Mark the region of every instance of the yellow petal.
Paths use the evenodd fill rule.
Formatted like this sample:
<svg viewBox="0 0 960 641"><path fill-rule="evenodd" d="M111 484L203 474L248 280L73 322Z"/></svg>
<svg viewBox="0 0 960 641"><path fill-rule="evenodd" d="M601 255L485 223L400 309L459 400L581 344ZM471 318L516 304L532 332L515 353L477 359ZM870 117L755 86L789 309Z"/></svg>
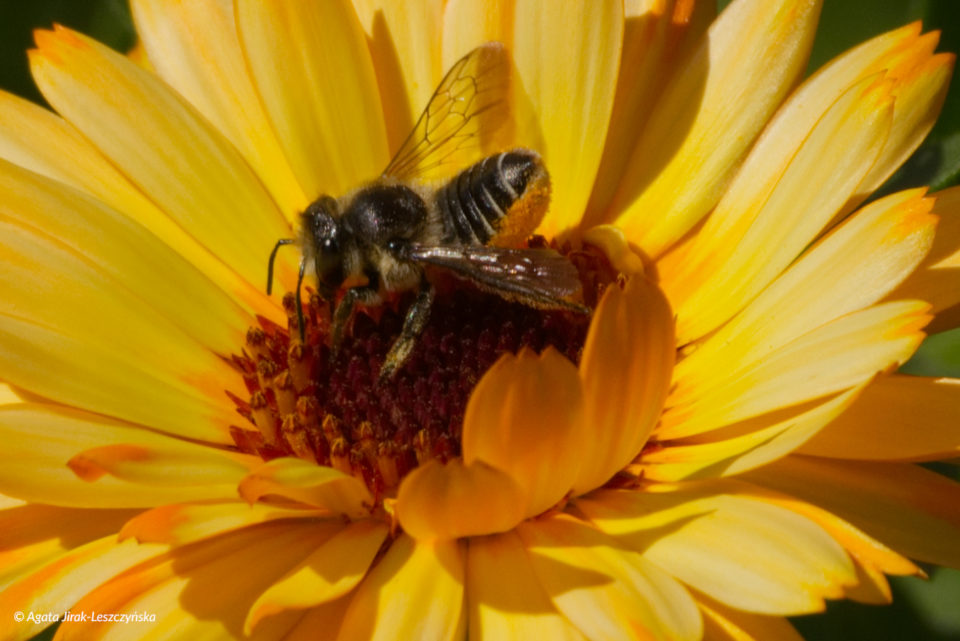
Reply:
<svg viewBox="0 0 960 641"><path fill-rule="evenodd" d="M466 586L469 627L468 638L523 641L527 639L540 638L561 641L585 641L586 637L568 620L558 613L534 574L526 550L516 533L507 533L502 535L472 538L469 542L466 570Z"/></svg>
<svg viewBox="0 0 960 641"><path fill-rule="evenodd" d="M62 508L45 505L29 504L3 497L6 504L0 511L0 529L3 533L3 545L0 551L0 591L13 582L52 562L71 550L97 539L116 533L126 520L136 515L138 511L124 510Z"/></svg>
<svg viewBox="0 0 960 641"><path fill-rule="evenodd" d="M184 500L198 500L206 498L232 498L236 496L236 482L224 485L202 485L187 487L165 484L145 485L110 476L91 483L80 479L66 465L67 461L86 450L121 443L160 447L185 446L194 451L219 452L211 448L183 442L142 427L71 409L36 404L7 405L0 409L0 439L5 445L0 466L0 491L35 502L76 507L148 507Z"/></svg>
<svg viewBox="0 0 960 641"><path fill-rule="evenodd" d="M716 378L715 372L722 369L731 375L745 366L756 362L790 341L838 317L873 304L887 294L913 270L928 251L933 241L936 218L928 214L934 201L923 198L923 190L909 190L878 200L852 216L805 254L733 319L701 344L677 366L672 400L677 403L688 391L695 394Z"/></svg>
<svg viewBox="0 0 960 641"><path fill-rule="evenodd" d="M920 330L928 321L927 304L915 301L902 301L879 305L841 317L798 338L752 365L721 379L713 386L678 400L670 399L656 436L661 439L671 439L701 433L769 412L785 408L844 390L864 382L876 374L903 363L914 353L924 335Z"/></svg>
<svg viewBox="0 0 960 641"><path fill-rule="evenodd" d="M631 279L623 290L615 285L608 288L595 312L583 351L580 373L586 405L586 415L590 430L582 449L576 453L580 458L580 470L574 489L578 494L600 486L637 455L657 423L669 388L675 355L673 317L666 299L657 287L639 275Z"/></svg>
<svg viewBox="0 0 960 641"><path fill-rule="evenodd" d="M234 144L270 191L282 210L291 220L310 203L294 176L269 123L246 67L237 33L232 1L170 3L162 0L135 0L130 7L143 48L157 74L184 97L225 136Z"/></svg>
<svg viewBox="0 0 960 641"><path fill-rule="evenodd" d="M132 541L117 544L116 535L109 535L72 550L0 592L0 607L9 612L62 613L72 609L79 599L104 582L141 562L161 554L166 550L166 546L151 544L139 545ZM32 638L51 623L17 622L12 617L0 617L0 637L14 641L25 641Z"/></svg>
<svg viewBox="0 0 960 641"><path fill-rule="evenodd" d="M525 522L517 530L527 549L531 565L540 583L547 592L556 608L589 638L618 639L658 639L697 640L701 638L702 624L694 602L689 593L675 580L639 553L625 550L615 541L592 527L566 516Z"/></svg>
<svg viewBox="0 0 960 641"><path fill-rule="evenodd" d="M889 296L890 300L901 298L913 298L928 301L933 307L932 311L937 315L929 328L932 333L960 326L960 187L954 187L934 194L936 201L933 211L940 219L932 249L917 270Z"/></svg>
<svg viewBox="0 0 960 641"><path fill-rule="evenodd" d="M253 312L268 316L278 316L275 306L269 304L263 295L260 281L253 287L175 223L141 192L69 124L48 110L22 99L0 91L0 157L31 171L89 194L119 213L139 223L209 278L211 282L232 296ZM58 207L49 209L38 207L32 213L36 222L47 231L59 236L59 230L70 224L74 216L64 216ZM82 247L101 239L96 236L89 240L75 239ZM27 182L47 184L29 177L15 181L17 185ZM9 165L0 162L4 174L9 173ZM54 191L73 194L58 185ZM136 243L133 248L140 250L145 243ZM115 243L117 251L128 249ZM30 176L24 172L14 172L18 176ZM156 244L156 240L150 238L148 246ZM164 274L171 283L176 279ZM109 236L109 227L102 234Z"/></svg>
<svg viewBox="0 0 960 641"><path fill-rule="evenodd" d="M696 243L679 272L665 275L663 286L678 315L678 340L682 345L705 335L735 314L788 266L847 202L883 147L891 122L893 105L889 85L870 76L839 97L810 130L796 127L790 102L780 112L751 151L720 203L698 234Z"/></svg>
<svg viewBox="0 0 960 641"><path fill-rule="evenodd" d="M127 622L121 625L107 621L68 622L61 625L58 634L68 640L134 638L243 638L243 623L248 610L258 595L329 537L329 531L314 524L296 523L274 523L229 534L210 541L175 549L160 557L130 570L90 591L73 606L73 611L122 613L145 612L155 615L155 620ZM263 638L278 638L299 619L299 612L276 617L264 623Z"/></svg>
<svg viewBox="0 0 960 641"><path fill-rule="evenodd" d="M479 461L466 466L461 459L454 459L444 465L432 460L418 467L403 479L397 496L397 511L399 520L405 531L418 540L449 539L507 531L512 528L525 517L527 496L515 480L506 473Z"/></svg>
<svg viewBox="0 0 960 641"><path fill-rule="evenodd" d="M843 459L904 461L922 461L952 458L960 453L960 379L934 378L894 375L880 378L868 386L852 407L800 448L799 453Z"/></svg>
<svg viewBox="0 0 960 641"><path fill-rule="evenodd" d="M0 283L6 293L0 307L0 314L67 336L84 344L88 354L101 350L125 361L127 367L147 371L154 377L163 379L171 390L204 402L227 421L231 420L229 402L224 390L242 394L245 390L240 375L203 340L208 338L219 347L226 347L225 338L236 337L232 350L241 343L241 334L230 326L232 320L208 316L203 301L191 301L186 298L164 300L149 289L152 279L145 278L137 285L138 291L147 290L143 296L132 295L129 287L139 271L120 277L125 266L121 264L108 271L101 268L99 257L86 258L51 240L43 233L0 221L0 260ZM207 326L224 330L216 338L206 329L200 337L185 331L182 325L198 325L207 320ZM98 366L95 361L84 362L75 354L64 354L61 358L72 361L75 368L92 369ZM179 292L188 296L191 289L205 295L201 274L194 273L202 287L192 288L189 280L185 278ZM7 374L9 381L18 382L25 375L14 370ZM174 280L160 285L161 292L172 292ZM84 310L82 314L64 314L65 309ZM215 306L224 300L215 298L210 301ZM186 309L175 309L178 303Z"/></svg>
<svg viewBox="0 0 960 641"><path fill-rule="evenodd" d="M98 413L109 415L174 434L191 432L212 442L227 442L227 424L233 420L225 403L211 401L201 386L202 380L196 381L193 387L171 378L171 372L149 371L127 353L119 353L101 344L92 344L82 338L65 335L36 324L0 313L0 331L7 336L0 347L0 363L10 382L31 392Z"/></svg>
<svg viewBox="0 0 960 641"><path fill-rule="evenodd" d="M471 49L488 40L502 41L512 52L519 77L521 102L529 101L535 123L520 123L520 136L540 137L527 130L539 128L543 143L537 146L552 177L552 201L550 209L538 231L548 236L555 236L578 225L587 203L602 155L602 142L606 137L615 94L624 20L622 1L600 0L589 3L565 3L561 11L548 0L505 0L499 3L450 2L445 12L444 49L443 59L447 66ZM527 105L517 105L518 113L525 113Z"/></svg>
<svg viewBox="0 0 960 641"><path fill-rule="evenodd" d="M585 223L592 224L611 220L616 216L607 210L623 177L634 147L643 132L647 120L677 61L685 59L697 45L716 15L716 3L702 0L629 0L624 3L625 18L623 44L615 98L601 162L588 206Z"/></svg>
<svg viewBox="0 0 960 641"><path fill-rule="evenodd" d="M366 520L347 525L323 543L306 558L259 596L249 611L244 627L245 634L250 634L263 618L288 610L305 609L336 599L351 591L364 577L388 533L388 525L379 522Z"/></svg>
<svg viewBox="0 0 960 641"><path fill-rule="evenodd" d="M319 629L323 631L331 639L335 639L340 627L350 596L349 595L310 609L300 619L283 637L283 641L316 641Z"/></svg>
<svg viewBox="0 0 960 641"><path fill-rule="evenodd" d="M184 500L199 499L191 494L198 491L206 495L217 489L214 498L224 497L223 487L234 487L251 468L260 463L260 458L226 451L211 447L168 438L163 444L126 443L106 445L85 450L71 457L65 464L79 477L87 482L94 482L106 475L138 484L183 489L185 493Z"/></svg>
<svg viewBox="0 0 960 641"><path fill-rule="evenodd" d="M784 456L795 450L843 413L855 400L867 384L867 382L811 408L804 406L795 411L777 412L744 422L716 437L711 435L698 439L672 441L643 455L635 467L647 479L661 481L729 476L760 466Z"/></svg>
<svg viewBox="0 0 960 641"><path fill-rule="evenodd" d="M24 399L16 390L9 385L0 383L0 406L21 403Z"/></svg>
<svg viewBox="0 0 960 641"><path fill-rule="evenodd" d="M525 515L532 516L552 507L569 492L575 481L586 440L581 385L575 366L551 346L538 356L525 348L517 356L505 355L487 371L473 390L465 412L462 445L464 463L469 466L476 461L485 463L509 475L517 484L526 498Z"/></svg>
<svg viewBox="0 0 960 641"><path fill-rule="evenodd" d="M763 614L788 615L823 610L825 598L840 598L844 587L856 581L853 565L841 546L816 523L790 510L743 496L706 494L697 498L682 491L678 493L652 494L640 492L604 493L594 501L579 501L578 505L603 531L620 533L620 539L635 549L642 549L644 557L688 585L731 607ZM650 513L674 506L680 507L690 515L663 528L636 530L626 515L632 513L650 519ZM629 511L613 509L605 503L609 498L622 500Z"/></svg>
<svg viewBox="0 0 960 641"><path fill-rule="evenodd" d="M355 518L367 516L373 500L363 482L334 469L295 458L278 458L262 465L241 481L238 488L241 497L251 503L269 495L281 496L310 505L331 510Z"/></svg>
<svg viewBox="0 0 960 641"><path fill-rule="evenodd" d="M164 543L177 546L190 543L235 530L276 520L293 519L308 519L315 520L330 515L324 511L284 507L261 503L249 504L240 500L202 504L172 504L160 506L144 512L127 521L119 532L119 540L132 538L139 542Z"/></svg>
<svg viewBox="0 0 960 641"><path fill-rule="evenodd" d="M172 341L178 338L168 321L212 351L227 353L241 342L253 317L205 274L189 264L172 248L160 242L150 232L118 212L68 187L0 160L0 214L4 219L2 250L6 253L8 263L15 261L40 273L48 282L40 291L54 290L45 308L58 307L61 317L64 305L80 305L88 315L100 310L65 298L73 295L89 302L92 292L110 294L124 299L133 310L121 312L103 302L104 312L118 315L111 324L117 334L112 340L130 340L125 335L133 331L116 329L130 323L134 310L150 315L156 332L164 328ZM1 272L10 282L3 289L29 289L30 285L18 285L18 276ZM50 272L84 270L74 276L79 282L65 282L71 275ZM39 292L18 292L18 296L36 296ZM47 313L47 324L55 322L54 315ZM80 278L95 279L95 283L84 283ZM192 340L180 338L181 343L191 344ZM36 301L27 307L43 307ZM149 311L141 311L146 301ZM217 367L210 362L205 369ZM71 318L74 324L83 319Z"/></svg>
<svg viewBox="0 0 960 641"><path fill-rule="evenodd" d="M393 2L384 0L354 0L354 5L365 30L383 104L383 110L391 153L395 152L412 129L416 120L427 105L444 72L441 57L441 37L444 1L438 0L410 3Z"/></svg>
<svg viewBox="0 0 960 641"><path fill-rule="evenodd" d="M357 589L345 615L338 639L345 641L364 639L375 641L400 639L428 639L440 641L456 639L462 626L464 587L464 550L462 544L453 541L439 542L416 542L402 534L391 545L387 552Z"/></svg>
<svg viewBox="0 0 960 641"><path fill-rule="evenodd" d="M832 512L890 547L911 558L954 567L960 566L960 548L955 544L960 537L960 485L942 476L910 464L842 461L812 457L790 456L745 474L744 479L800 498Z"/></svg>
<svg viewBox="0 0 960 641"><path fill-rule="evenodd" d="M635 248L630 245L623 232L617 227L605 224L593 227L586 231L583 236L584 242L599 248L615 270L626 276L643 275L645 271L643 262Z"/></svg>
<svg viewBox="0 0 960 641"><path fill-rule="evenodd" d="M892 127L883 150L874 166L860 185L855 201L866 198L887 180L919 146L933 127L945 100L955 61L955 54L940 54L933 56L927 55L916 56L920 60L905 69L894 68L890 74L896 81L893 91L895 103Z"/></svg>
<svg viewBox="0 0 960 641"><path fill-rule="evenodd" d="M737 0L709 27L696 50L679 64L673 78L663 91L633 151L611 209L620 215L615 222L652 257L658 257L695 225L717 203L728 180L755 138L805 68L821 6L818 0Z"/></svg>
<svg viewBox="0 0 960 641"><path fill-rule="evenodd" d="M239 0L235 3L240 41L257 90L282 147L308 199L314 199L325 193L339 195L365 181L377 177L388 163L387 138L376 77L361 25L349 0L332 0L325 2L263 2L259 0Z"/></svg>
<svg viewBox="0 0 960 641"><path fill-rule="evenodd" d="M36 32L38 49L30 52L32 74L44 97L171 218L250 282L261 282L266 260L277 238L291 235L286 220L255 174L232 145L179 96L149 72L97 42L61 27L55 32Z"/></svg>
<svg viewBox="0 0 960 641"><path fill-rule="evenodd" d="M698 603L704 616L704 638L713 641L804 641L796 631L786 618L763 616L730 608L703 595L698 595Z"/></svg>

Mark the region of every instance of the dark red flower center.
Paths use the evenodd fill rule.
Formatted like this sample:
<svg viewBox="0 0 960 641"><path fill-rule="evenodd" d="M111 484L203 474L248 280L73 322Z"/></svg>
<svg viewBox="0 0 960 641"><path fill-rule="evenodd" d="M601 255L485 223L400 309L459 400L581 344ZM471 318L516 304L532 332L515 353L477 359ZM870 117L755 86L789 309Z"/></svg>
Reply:
<svg viewBox="0 0 960 641"><path fill-rule="evenodd" d="M399 334L409 294L376 308L358 308L335 355L330 348L330 305L312 293L304 306L305 340L301 343L293 295L283 298L288 317L286 328L264 319L248 330L245 348L232 359L245 378L249 399L231 396L246 423L230 429L238 449L267 459L294 456L332 467L362 479L378 499L394 490L404 475L419 464L434 458L444 461L460 454L460 438L467 401L476 383L501 355L527 347L538 352L551 345L577 364L591 317L571 311L535 309L482 292L454 278L439 278L430 318L408 361L391 377L380 381L379 373L387 352ZM602 289L617 277L602 253L589 247L566 254L582 274L585 303L594 308Z"/></svg>

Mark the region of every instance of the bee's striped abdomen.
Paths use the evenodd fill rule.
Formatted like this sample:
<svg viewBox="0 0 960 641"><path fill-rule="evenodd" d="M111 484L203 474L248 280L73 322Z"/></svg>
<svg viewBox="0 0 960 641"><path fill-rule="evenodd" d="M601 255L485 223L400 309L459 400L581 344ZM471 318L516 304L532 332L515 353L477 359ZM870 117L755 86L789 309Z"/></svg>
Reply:
<svg viewBox="0 0 960 641"><path fill-rule="evenodd" d="M535 229L546 208L546 201L549 190L549 180L538 154L523 148L490 156L464 170L437 191L436 201L444 228L444 242L448 244L482 245L497 244L507 229L512 243L519 237L525 238ZM517 207L526 202L526 206Z"/></svg>

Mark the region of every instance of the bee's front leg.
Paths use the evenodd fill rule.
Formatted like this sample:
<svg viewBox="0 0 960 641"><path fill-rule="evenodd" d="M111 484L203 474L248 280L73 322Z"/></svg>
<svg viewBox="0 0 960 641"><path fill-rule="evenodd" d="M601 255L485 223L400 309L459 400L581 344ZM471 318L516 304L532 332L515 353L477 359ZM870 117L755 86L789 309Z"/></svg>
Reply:
<svg viewBox="0 0 960 641"><path fill-rule="evenodd" d="M331 333L331 358L335 357L339 350L345 328L351 317L354 308L357 303L372 305L378 304L382 300L377 287L372 281L367 285L348 289L334 311Z"/></svg>
<svg viewBox="0 0 960 641"><path fill-rule="evenodd" d="M388 379L404 364L412 351L417 339L422 332L428 320L435 293L433 286L425 280L422 280L418 294L415 300L408 310L401 332L388 353L380 372L380 381Z"/></svg>

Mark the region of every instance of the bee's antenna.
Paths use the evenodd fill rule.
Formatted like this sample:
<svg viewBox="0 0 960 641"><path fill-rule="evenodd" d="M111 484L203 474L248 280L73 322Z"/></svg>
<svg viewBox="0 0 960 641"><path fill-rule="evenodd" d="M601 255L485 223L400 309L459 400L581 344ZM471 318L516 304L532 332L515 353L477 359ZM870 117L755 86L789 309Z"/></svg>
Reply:
<svg viewBox="0 0 960 641"><path fill-rule="evenodd" d="M299 266L298 278L295 297L299 331L302 344L305 340L305 326L301 295L301 287L305 272L306 259L302 257Z"/></svg>
<svg viewBox="0 0 960 641"><path fill-rule="evenodd" d="M268 265L268 278L266 290L268 296L272 294L272 287L274 267L275 258L278 251L281 246L292 244L296 242L296 239L279 239L270 254ZM301 277L302 279L303 265L301 262Z"/></svg>

